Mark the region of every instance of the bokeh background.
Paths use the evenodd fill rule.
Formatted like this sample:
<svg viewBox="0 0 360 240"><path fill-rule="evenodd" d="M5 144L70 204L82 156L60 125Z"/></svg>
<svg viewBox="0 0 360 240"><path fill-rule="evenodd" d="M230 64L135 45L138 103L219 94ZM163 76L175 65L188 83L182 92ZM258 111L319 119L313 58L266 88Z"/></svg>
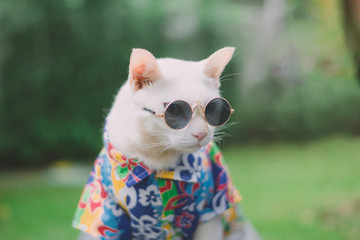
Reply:
<svg viewBox="0 0 360 240"><path fill-rule="evenodd" d="M230 0L220 1L210 0L156 1L134 0L0 0L0 232L3 239L76 239L77 232L70 227L72 216L91 165L102 145L102 125L116 93L126 79L131 48L146 48L157 57L171 57L189 60L201 60L224 46L236 46L236 53L222 76L222 91L237 111L224 133L229 135L220 143L236 184L243 196L243 210L265 239L360 239L360 0Z"/></svg>

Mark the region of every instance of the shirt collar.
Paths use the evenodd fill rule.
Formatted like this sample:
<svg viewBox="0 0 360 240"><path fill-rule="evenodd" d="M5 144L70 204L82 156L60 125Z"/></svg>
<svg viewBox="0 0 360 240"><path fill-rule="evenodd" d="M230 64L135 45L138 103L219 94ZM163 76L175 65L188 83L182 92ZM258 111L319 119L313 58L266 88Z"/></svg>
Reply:
<svg viewBox="0 0 360 240"><path fill-rule="evenodd" d="M203 161L203 158L206 158L207 154L206 154L208 147L204 147L198 151L194 153L184 154L180 155L177 165L173 168L170 168L166 170L157 171L148 167L137 159L129 158L125 156L110 143L108 133L105 126L104 133L104 143L107 157L111 163L114 172L117 176L116 177L121 180L129 187L133 186L143 180L150 175L154 173L158 179L159 178L189 182L198 182L201 177L201 170Z"/></svg>

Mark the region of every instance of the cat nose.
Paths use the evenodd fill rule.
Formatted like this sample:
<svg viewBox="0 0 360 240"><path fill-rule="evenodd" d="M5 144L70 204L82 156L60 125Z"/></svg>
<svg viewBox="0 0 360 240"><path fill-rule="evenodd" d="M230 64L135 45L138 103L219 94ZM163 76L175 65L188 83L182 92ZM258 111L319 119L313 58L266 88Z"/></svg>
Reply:
<svg viewBox="0 0 360 240"><path fill-rule="evenodd" d="M209 133L203 132L194 132L196 133L192 133L192 136L196 138L198 141L199 142L205 138L208 134Z"/></svg>

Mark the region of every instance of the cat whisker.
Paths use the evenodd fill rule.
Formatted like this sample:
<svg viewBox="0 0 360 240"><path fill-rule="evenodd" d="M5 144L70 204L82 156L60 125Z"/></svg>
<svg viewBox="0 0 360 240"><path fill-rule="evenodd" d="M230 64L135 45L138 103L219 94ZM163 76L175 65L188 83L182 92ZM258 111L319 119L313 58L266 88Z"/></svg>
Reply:
<svg viewBox="0 0 360 240"><path fill-rule="evenodd" d="M143 139L147 139L156 137L156 138L160 137L164 137L169 136L169 132L165 131L153 130L149 131L148 132L147 130L146 135L143 136Z"/></svg>
<svg viewBox="0 0 360 240"><path fill-rule="evenodd" d="M223 137L228 136L229 136L231 135L227 133L222 131L218 131L214 133L215 138L216 137L220 137L225 136Z"/></svg>
<svg viewBox="0 0 360 240"><path fill-rule="evenodd" d="M150 148L161 147L168 145L168 142L164 141L160 142L145 144L146 145L142 146L142 149L146 149Z"/></svg>
<svg viewBox="0 0 360 240"><path fill-rule="evenodd" d="M158 134L160 133L161 135L162 133L169 134L169 132L165 130L158 130L152 129L150 130L146 128L139 128L140 130L144 130L147 132L145 133L151 134L155 134L153 135Z"/></svg>
<svg viewBox="0 0 360 240"><path fill-rule="evenodd" d="M224 130L239 123L240 122L234 122L230 123L227 123L227 124L216 128L215 133L214 131L213 141L217 143L220 143L223 139L223 138L231 136L232 135L228 133L223 131Z"/></svg>
<svg viewBox="0 0 360 240"><path fill-rule="evenodd" d="M164 145L157 143L155 144L147 144L141 147L143 148L140 149L144 150L152 148L154 148L159 147Z"/></svg>
<svg viewBox="0 0 360 240"><path fill-rule="evenodd" d="M227 81L234 80L229 78L228 78L224 78L219 81L222 83Z"/></svg>
<svg viewBox="0 0 360 240"><path fill-rule="evenodd" d="M230 136L231 135L225 132L217 131L219 132L215 132L213 138L214 141L218 143L223 140L223 138Z"/></svg>
<svg viewBox="0 0 360 240"><path fill-rule="evenodd" d="M241 122L232 122L230 123L226 123L226 124L216 128L216 131L221 131L228 128L238 124Z"/></svg>
<svg viewBox="0 0 360 240"><path fill-rule="evenodd" d="M215 137L212 139L215 143L220 144L221 144L221 143L223 140L224 139L217 137Z"/></svg>
<svg viewBox="0 0 360 240"><path fill-rule="evenodd" d="M169 143L162 149L164 150L160 151L159 155L160 155L164 152L170 149L171 148L175 147L175 144Z"/></svg>
<svg viewBox="0 0 360 240"><path fill-rule="evenodd" d="M225 78L232 76L242 76L245 74L237 73L231 73L233 74L228 74L223 76L219 79L220 81L224 79Z"/></svg>
<svg viewBox="0 0 360 240"><path fill-rule="evenodd" d="M167 136L167 134L163 134L157 133L159 134L148 134L142 137L143 140L147 140L153 138L159 139L158 138L163 136Z"/></svg>

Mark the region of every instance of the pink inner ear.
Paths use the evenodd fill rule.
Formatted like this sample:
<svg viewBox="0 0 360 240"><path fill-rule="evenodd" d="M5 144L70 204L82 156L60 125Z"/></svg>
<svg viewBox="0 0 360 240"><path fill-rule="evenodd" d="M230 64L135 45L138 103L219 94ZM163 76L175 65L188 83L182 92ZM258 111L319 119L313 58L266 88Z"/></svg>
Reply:
<svg viewBox="0 0 360 240"><path fill-rule="evenodd" d="M135 89L138 90L143 88L144 84L146 81L145 76L144 78L146 66L145 64L141 64L139 65L134 67L132 71L132 75L131 82L132 83L135 85Z"/></svg>
<svg viewBox="0 0 360 240"><path fill-rule="evenodd" d="M205 74L210 77L216 79L218 79L220 77L221 73L221 72L217 66L210 66L205 70Z"/></svg>
<svg viewBox="0 0 360 240"><path fill-rule="evenodd" d="M137 80L141 79L144 74L146 67L146 65L145 64L142 64L135 66L132 73L133 75L133 79L131 80Z"/></svg>
<svg viewBox="0 0 360 240"><path fill-rule="evenodd" d="M133 85L134 83L135 90L137 90L142 89L145 85L149 85L159 78L160 74L158 66L156 62L156 60L150 52L140 49L142 50L135 50L132 55L130 61L130 80Z"/></svg>
<svg viewBox="0 0 360 240"><path fill-rule="evenodd" d="M231 47L226 47L219 50L213 54L208 58L205 66L204 73L208 76L215 79L218 79L223 71L225 67L231 59L234 51L235 49Z"/></svg>

